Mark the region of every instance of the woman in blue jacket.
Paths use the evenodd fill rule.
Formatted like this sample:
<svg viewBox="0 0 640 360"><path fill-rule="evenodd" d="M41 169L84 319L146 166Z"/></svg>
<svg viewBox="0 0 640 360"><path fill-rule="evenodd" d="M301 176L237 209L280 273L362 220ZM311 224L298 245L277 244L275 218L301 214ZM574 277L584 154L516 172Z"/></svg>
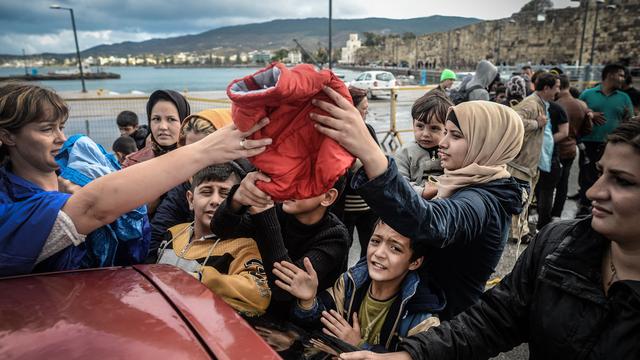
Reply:
<svg viewBox="0 0 640 360"><path fill-rule="evenodd" d="M413 191L409 183L400 176L393 160L385 156L369 135L355 108L330 89L324 89L336 105L314 100L315 105L330 115L313 114L317 130L335 140L363 162L363 167L354 177L351 184L381 218L401 234L416 241L423 241L433 247L425 268L432 278L442 286L447 299L447 305L440 318L449 319L475 303L483 292L485 284L500 259L508 234L511 216L522 211L522 187L506 171L506 164L517 155L522 145L524 130L518 115L508 107L494 103L481 101L466 102L450 109L445 128L446 134L440 145L439 153L445 173L439 180L437 197L433 200L424 200Z"/></svg>
<svg viewBox="0 0 640 360"><path fill-rule="evenodd" d="M59 166L55 159L66 139L63 130L68 114L68 108L62 99L54 92L35 85L17 84L8 84L0 87L0 276L15 275L30 273L39 263L83 244L85 235L102 226L111 223L123 214L150 201L183 181L200 169L209 165L226 162L237 158L257 155L270 143L271 139L243 140L267 123L266 118L248 132L242 132L233 126L226 127L198 142L129 168L103 176L78 189L71 194L62 192L56 172Z"/></svg>

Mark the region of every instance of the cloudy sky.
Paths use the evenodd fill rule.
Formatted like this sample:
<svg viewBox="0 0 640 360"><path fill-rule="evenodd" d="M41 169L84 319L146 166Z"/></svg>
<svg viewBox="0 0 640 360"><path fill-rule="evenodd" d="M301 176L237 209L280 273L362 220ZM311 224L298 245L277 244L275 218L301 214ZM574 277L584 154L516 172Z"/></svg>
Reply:
<svg viewBox="0 0 640 360"><path fill-rule="evenodd" d="M328 17L328 0L272 0L268 1L246 0L180 0L176 1L148 0L121 1L117 0L0 0L0 54L20 54L23 48L27 53L54 52L67 53L75 50L69 15L67 11L49 9L51 3L74 8L81 51L100 44L134 41L197 33L219 27L287 18ZM505 18L518 10L529 0L333 0L333 18L387 17L400 19L437 15L473 17L484 19ZM554 0L555 7L576 6L569 0Z"/></svg>

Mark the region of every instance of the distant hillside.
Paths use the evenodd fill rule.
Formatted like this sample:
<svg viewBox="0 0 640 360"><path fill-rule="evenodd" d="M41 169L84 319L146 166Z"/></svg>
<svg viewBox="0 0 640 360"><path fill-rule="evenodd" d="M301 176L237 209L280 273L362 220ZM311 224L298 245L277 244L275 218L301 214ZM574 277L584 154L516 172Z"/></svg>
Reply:
<svg viewBox="0 0 640 360"><path fill-rule="evenodd" d="M155 39L139 42L126 42L109 45L101 45L83 51L83 55L108 55L121 56L129 54L134 55L146 53L164 53L168 54L184 51L202 51L218 48L248 51L256 49L275 49L283 47L290 48L296 47L292 40L296 38L304 46L309 49L316 49L320 46L327 46L328 18L308 18L302 19L272 20L268 22L224 27L193 35L189 35L163 39ZM334 48L343 47L349 33L360 33L362 38L363 32L387 33L402 34L406 32L421 34L444 31L483 21L473 18L442 16L421 17L423 18L403 19L372 18L358 19L341 19L333 20L332 28L333 34L332 38Z"/></svg>

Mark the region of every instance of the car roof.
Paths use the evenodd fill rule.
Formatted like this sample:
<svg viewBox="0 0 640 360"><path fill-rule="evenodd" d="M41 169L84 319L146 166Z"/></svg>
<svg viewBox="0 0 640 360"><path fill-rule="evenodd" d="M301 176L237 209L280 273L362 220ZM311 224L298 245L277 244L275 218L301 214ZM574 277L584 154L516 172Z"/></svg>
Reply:
<svg viewBox="0 0 640 360"><path fill-rule="evenodd" d="M237 359L241 358L264 359L276 359L280 358L244 320L220 298L191 276L176 267L165 265L137 265L131 267L95 269L24 276L0 279L0 350L4 358L31 358L61 359L85 357L133 358L137 356L149 357L203 359Z"/></svg>
<svg viewBox="0 0 640 360"><path fill-rule="evenodd" d="M385 71L365 71L362 73L366 73L375 74L385 73L393 75L391 72Z"/></svg>

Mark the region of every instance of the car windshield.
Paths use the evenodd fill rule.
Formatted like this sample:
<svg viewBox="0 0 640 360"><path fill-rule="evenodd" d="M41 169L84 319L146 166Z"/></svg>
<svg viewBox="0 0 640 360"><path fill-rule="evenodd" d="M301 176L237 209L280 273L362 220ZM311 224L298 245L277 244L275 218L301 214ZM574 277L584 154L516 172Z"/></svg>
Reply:
<svg viewBox="0 0 640 360"><path fill-rule="evenodd" d="M393 75L389 73L381 73L376 75L376 79L382 81L389 81L393 79Z"/></svg>

